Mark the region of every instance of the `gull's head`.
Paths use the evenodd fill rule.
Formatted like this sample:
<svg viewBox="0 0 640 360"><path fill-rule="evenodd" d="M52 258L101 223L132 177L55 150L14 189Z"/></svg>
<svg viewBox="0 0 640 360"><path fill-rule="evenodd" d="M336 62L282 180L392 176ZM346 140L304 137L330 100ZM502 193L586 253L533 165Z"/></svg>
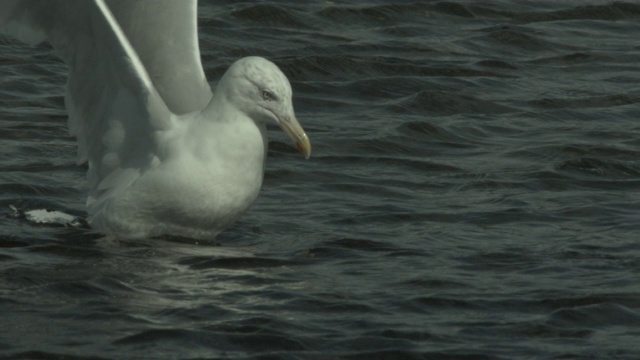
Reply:
<svg viewBox="0 0 640 360"><path fill-rule="evenodd" d="M269 60L259 57L245 57L232 64L223 77L219 85L225 93L227 100L231 102L241 111L257 122L277 124L290 136L297 148L306 158L310 157L311 147L308 137L299 123L295 115L292 102L292 90L288 79L276 65Z"/></svg>

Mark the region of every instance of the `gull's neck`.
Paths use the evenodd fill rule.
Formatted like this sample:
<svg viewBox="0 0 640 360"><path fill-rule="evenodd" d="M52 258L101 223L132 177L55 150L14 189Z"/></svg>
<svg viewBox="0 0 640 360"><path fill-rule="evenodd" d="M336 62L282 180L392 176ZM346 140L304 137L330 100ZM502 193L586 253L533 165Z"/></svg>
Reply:
<svg viewBox="0 0 640 360"><path fill-rule="evenodd" d="M234 102L223 77L221 81L216 88L211 99L205 108L195 115L189 130L191 137L202 139L196 143L204 147L203 151L224 154L226 159L233 159L238 162L238 166L242 167L246 163L264 163L267 148L266 129L265 124L253 120Z"/></svg>

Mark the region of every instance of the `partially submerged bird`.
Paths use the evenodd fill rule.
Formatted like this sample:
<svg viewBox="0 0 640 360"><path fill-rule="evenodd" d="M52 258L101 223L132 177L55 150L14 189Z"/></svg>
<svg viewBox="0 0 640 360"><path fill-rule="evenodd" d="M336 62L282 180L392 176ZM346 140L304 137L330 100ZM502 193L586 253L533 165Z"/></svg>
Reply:
<svg viewBox="0 0 640 360"><path fill-rule="evenodd" d="M196 238L212 238L242 214L257 197L262 182L267 148L266 123L277 124L287 133L307 159L312 149L309 140L294 114L291 86L287 78L272 62L260 57L245 57L232 64L212 92L206 80L201 63L197 35L197 0L0 0L0 30L32 44L47 40L53 45L55 51L69 66L66 100L70 130L78 139L78 163L88 162L90 191L87 203L89 224L98 231L121 238L137 238L167 235Z"/></svg>

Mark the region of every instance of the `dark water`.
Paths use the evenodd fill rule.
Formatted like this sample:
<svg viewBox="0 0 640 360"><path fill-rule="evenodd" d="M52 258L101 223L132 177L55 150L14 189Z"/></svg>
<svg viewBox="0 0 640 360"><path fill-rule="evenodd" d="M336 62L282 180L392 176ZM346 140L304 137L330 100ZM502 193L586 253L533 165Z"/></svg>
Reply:
<svg viewBox="0 0 640 360"><path fill-rule="evenodd" d="M312 139L315 155L306 162L279 131L273 131L265 183L259 200L237 225L210 242L168 240L108 241L81 229L37 226L10 216L9 204L28 210L44 207L84 215L85 169L75 165L75 142L67 133L63 99L66 70L45 45L33 49L5 39L0 46L0 358L94 358L367 359L637 359L640 351L640 4L631 2L579 1L495 1L486 2L282 1L202 2L200 16L201 46L208 78L215 82L231 62L245 55L262 55L278 63L293 83L297 114Z"/></svg>

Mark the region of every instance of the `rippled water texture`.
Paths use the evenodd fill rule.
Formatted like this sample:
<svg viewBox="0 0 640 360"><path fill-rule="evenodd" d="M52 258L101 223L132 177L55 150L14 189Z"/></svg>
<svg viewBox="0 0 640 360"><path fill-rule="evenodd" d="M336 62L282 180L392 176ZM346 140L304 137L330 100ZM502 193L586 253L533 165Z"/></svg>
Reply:
<svg viewBox="0 0 640 360"><path fill-rule="evenodd" d="M200 2L201 48L208 78L214 83L231 62L245 55L262 55L275 61L292 80L297 114L313 141L314 157L305 162L280 131L272 131L266 179L260 198L241 221L213 241L196 243L185 239L109 241L82 229L38 226L11 216L10 204L22 209L50 208L84 216L85 168L75 166L75 142L67 133L63 99L66 70L45 44L32 49L7 39L0 41L0 332L1 358L87 358L419 359L631 359L640 358L640 124L640 6L636 2L573 1L409 2L374 1L296 2L288 1Z"/></svg>

